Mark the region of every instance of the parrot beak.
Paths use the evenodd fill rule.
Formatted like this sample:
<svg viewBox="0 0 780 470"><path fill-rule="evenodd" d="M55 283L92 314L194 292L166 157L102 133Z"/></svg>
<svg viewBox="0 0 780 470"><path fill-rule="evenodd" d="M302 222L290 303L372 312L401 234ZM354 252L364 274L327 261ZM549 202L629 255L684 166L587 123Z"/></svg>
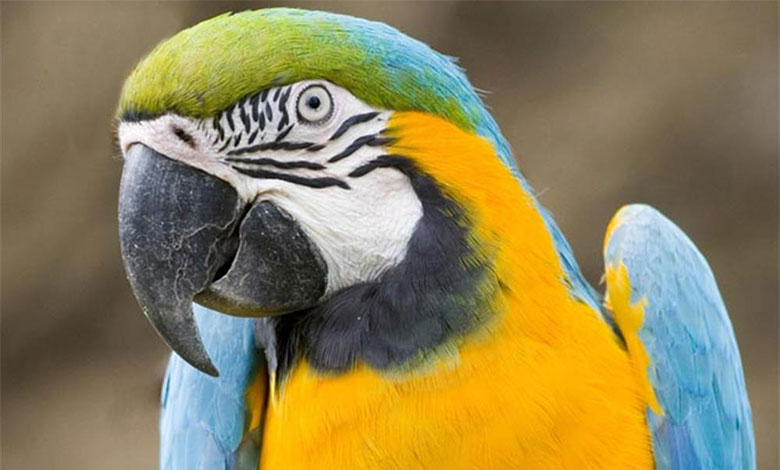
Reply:
<svg viewBox="0 0 780 470"><path fill-rule="evenodd" d="M219 375L203 345L192 310L193 300L224 313L252 317L285 313L313 306L325 292L328 270L319 252L292 217L270 202L244 203L231 185L211 175L165 156L142 144L133 144L126 154L119 194L119 228L122 256L129 281L143 312L166 343L189 364L212 376Z"/></svg>

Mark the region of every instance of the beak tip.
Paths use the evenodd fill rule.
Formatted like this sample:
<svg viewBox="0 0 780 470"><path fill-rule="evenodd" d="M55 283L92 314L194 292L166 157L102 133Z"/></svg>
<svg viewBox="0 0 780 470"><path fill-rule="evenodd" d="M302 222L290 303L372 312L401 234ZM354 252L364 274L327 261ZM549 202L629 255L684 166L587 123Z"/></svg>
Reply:
<svg viewBox="0 0 780 470"><path fill-rule="evenodd" d="M202 340L191 308L183 308L170 310L177 313L172 316L147 315L161 338L181 359L196 369L213 377L219 377L219 372L209 355ZM180 323L173 325L167 322L173 319L178 319Z"/></svg>
<svg viewBox="0 0 780 470"><path fill-rule="evenodd" d="M192 357L193 356L187 357L174 349L177 356L192 367L212 377L217 378L220 376L218 369L207 355Z"/></svg>
<svg viewBox="0 0 780 470"><path fill-rule="evenodd" d="M200 371L210 376L218 379L220 375L218 370L212 362L207 358L206 362L204 362L197 364L190 364L194 367Z"/></svg>
<svg viewBox="0 0 780 470"><path fill-rule="evenodd" d="M177 356L194 368L213 377L219 377L219 372L203 346L198 334L196 333L190 337L168 338L163 334L159 334Z"/></svg>

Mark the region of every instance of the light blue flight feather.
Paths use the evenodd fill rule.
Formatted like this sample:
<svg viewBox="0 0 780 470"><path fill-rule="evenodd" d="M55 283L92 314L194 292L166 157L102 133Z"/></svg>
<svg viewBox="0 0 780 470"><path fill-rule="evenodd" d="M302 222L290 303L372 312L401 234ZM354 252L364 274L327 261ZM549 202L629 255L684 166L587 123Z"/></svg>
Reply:
<svg viewBox="0 0 780 470"><path fill-rule="evenodd" d="M650 358L648 375L664 414L660 417L648 409L647 418L652 434L654 456L657 470L697 469L750 470L755 469L755 448L753 438L751 413L739 354L731 323L713 275L705 259L688 237L673 223L653 208L645 205L631 205L621 211L606 247L605 264L615 266L621 262L625 264L631 281L633 302L646 299L644 323L639 332L639 336Z"/></svg>

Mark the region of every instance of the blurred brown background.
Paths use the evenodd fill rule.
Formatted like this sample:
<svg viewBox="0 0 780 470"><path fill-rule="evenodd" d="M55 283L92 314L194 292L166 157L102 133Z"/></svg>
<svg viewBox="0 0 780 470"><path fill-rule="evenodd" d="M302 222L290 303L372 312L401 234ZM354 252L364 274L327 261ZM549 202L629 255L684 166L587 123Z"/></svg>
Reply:
<svg viewBox="0 0 780 470"><path fill-rule="evenodd" d="M677 222L697 243L715 270L740 343L754 414L760 469L777 468L778 392L778 139L778 8L776 3L392 3L308 3L296 6L342 12L387 22L451 55L459 56L476 86L493 92L486 99L518 154L521 167L567 234L589 279L596 284L603 269L599 251L606 224L619 205L629 202L650 202ZM112 115L122 81L134 64L160 40L189 25L224 11L257 8L257 3L131 2L2 2L2 460L6 470L47 468L70 469L153 469L157 451L157 399L166 349L142 317L124 278L118 247L115 204L121 165L113 140Z"/></svg>

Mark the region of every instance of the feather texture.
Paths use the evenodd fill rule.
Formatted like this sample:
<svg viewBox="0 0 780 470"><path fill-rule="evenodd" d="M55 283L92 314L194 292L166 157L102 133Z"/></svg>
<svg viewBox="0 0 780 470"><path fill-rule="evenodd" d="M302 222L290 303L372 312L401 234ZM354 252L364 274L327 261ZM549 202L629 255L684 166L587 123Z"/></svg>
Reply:
<svg viewBox="0 0 780 470"><path fill-rule="evenodd" d="M630 205L618 212L610 225L605 244L605 262L610 270L624 265L630 279L632 303L645 303L639 336L650 360L646 373L661 407L661 414L648 409L647 418L653 437L654 455L657 469L755 469L755 458L751 414L739 353L730 321L713 275L705 259L690 240L679 228L653 208L642 205ZM617 280L608 275L608 290L615 290Z"/></svg>

